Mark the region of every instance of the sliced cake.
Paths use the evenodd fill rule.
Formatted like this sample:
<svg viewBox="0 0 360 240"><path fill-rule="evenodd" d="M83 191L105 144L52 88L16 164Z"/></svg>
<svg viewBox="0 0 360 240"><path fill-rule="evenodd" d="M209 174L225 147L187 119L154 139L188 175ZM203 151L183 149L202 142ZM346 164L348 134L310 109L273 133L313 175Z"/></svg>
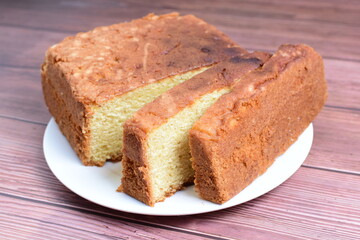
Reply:
<svg viewBox="0 0 360 240"><path fill-rule="evenodd" d="M267 170L277 156L281 155L298 137L314 119L324 104L327 94L326 82L324 78L324 68L321 56L311 48L305 45L282 45L276 53L260 68L253 71L240 81L230 93L222 96L215 104L208 108L204 115L196 122L190 132L190 142L193 166L195 173L195 188L202 198L217 203L224 203L237 194L256 178Z"/></svg>
<svg viewBox="0 0 360 240"><path fill-rule="evenodd" d="M123 170L122 184L120 190L151 206L171 195L188 184L193 183L194 175L190 160L190 150L188 140L188 132L194 123L204 112L210 106L222 95L229 92L234 83L241 80L244 75L262 65L271 55L264 53L255 53L243 55L240 50L238 55L220 63L166 92L136 112L124 125Z"/></svg>
<svg viewBox="0 0 360 240"><path fill-rule="evenodd" d="M160 16L151 14L143 18L131 22L96 28L90 32L80 33L73 37L69 37L48 49L42 69L42 86L46 103L62 132L85 165L91 165L102 166L106 160L120 160L122 144L122 124L136 111L146 103L150 102L162 93L178 84L187 80L218 62L242 51L236 44L216 28L193 16L189 15L183 16L174 13Z"/></svg>

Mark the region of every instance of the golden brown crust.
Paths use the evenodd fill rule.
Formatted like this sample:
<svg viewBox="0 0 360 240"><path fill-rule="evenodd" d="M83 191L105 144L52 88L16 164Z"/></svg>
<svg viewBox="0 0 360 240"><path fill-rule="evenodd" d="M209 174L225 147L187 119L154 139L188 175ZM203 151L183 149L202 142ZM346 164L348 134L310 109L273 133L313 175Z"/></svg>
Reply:
<svg viewBox="0 0 360 240"><path fill-rule="evenodd" d="M125 156L123 156L122 163L123 168L122 171L123 177L121 186L117 189L145 203L150 206L154 206L155 202L152 200L152 196L150 194L150 189L149 191L150 183L147 168L147 166L137 161L130 160ZM124 181L125 174L129 181ZM139 191L140 188L143 191Z"/></svg>
<svg viewBox="0 0 360 240"><path fill-rule="evenodd" d="M147 138L152 131L160 126L185 108L190 106L201 97L216 90L230 87L245 74L257 68L271 56L266 53L256 53L241 55L243 52L238 52L240 56L235 56L223 62L221 62L211 68L187 81L171 89L157 98L152 102L146 105L134 114L135 115L124 124L124 142L123 153L125 157L123 163L124 168L122 182L122 191L138 199L151 206L160 200L155 200L151 191L151 182L149 174L150 168L147 158ZM167 196L171 195L184 186L174 186L173 189L166 194ZM187 182L192 181L190 178Z"/></svg>
<svg viewBox="0 0 360 240"><path fill-rule="evenodd" d="M89 120L93 114L91 108L139 87L160 80L169 76L180 74L201 67L211 65L233 54L237 51L243 51L230 39L214 27L191 15L180 16L176 13L159 16L151 14L143 18L128 23L116 24L111 26L99 27L87 33L80 33L72 37L68 37L58 44L48 49L42 71L42 82L46 104L64 134L84 164L102 166L104 162L91 162ZM122 156L114 156L112 160L117 160Z"/></svg>
<svg viewBox="0 0 360 240"><path fill-rule="evenodd" d="M89 148L88 144L89 135L87 131L87 117L84 117L90 113L84 105L76 101L69 86L63 78L64 76L55 65L46 63L42 67L41 77L42 75L42 87L45 101L51 114L54 118L59 127L68 140L70 144L82 161L84 165L95 165L91 161L87 161L89 158Z"/></svg>
<svg viewBox="0 0 360 240"><path fill-rule="evenodd" d="M217 203L224 203L238 193L266 170L273 162L275 158L281 154L292 144L315 117L321 109L327 96L326 84L322 58L310 47L303 45L283 45L271 59L260 69L254 71L246 76L247 80L237 84L232 92L221 97L196 123L190 132L190 143L193 160L193 167L195 171L195 182L196 188L202 198Z"/></svg>
<svg viewBox="0 0 360 240"><path fill-rule="evenodd" d="M119 186L117 191L123 192L150 206L154 206L156 202L162 202L168 197L172 196L174 194L179 190L183 189L187 185L193 184L194 179L192 178L188 179L184 184L176 186L172 186L170 190L165 193L164 197L155 201L152 194L151 189L152 182L149 179L149 171L148 166L136 161L131 160L125 156L123 156L122 163L123 168L122 175L123 173L122 184Z"/></svg>
<svg viewBox="0 0 360 240"><path fill-rule="evenodd" d="M49 60L55 59L55 63L60 67L71 87L75 97L78 101L87 104L92 103L99 104L144 85L171 76L212 64L221 60L224 56L233 55L233 47L238 45L214 27L191 15L181 16L175 13L159 16L151 14L143 18L131 22L96 28L88 33L80 33L75 36L66 38L60 43L50 48L47 55Z"/></svg>
<svg viewBox="0 0 360 240"><path fill-rule="evenodd" d="M169 90L157 98L152 102L147 104L135 113L132 118L126 121L125 126L130 126L140 129L144 132L148 132L160 126L164 123L168 121L168 119L176 114L184 108L192 104L199 98L205 94L224 87L229 87L244 74L255 69L269 59L270 54L262 52L244 53L242 49L238 51L235 51L236 55L229 59L217 64L204 72L181 84Z"/></svg>

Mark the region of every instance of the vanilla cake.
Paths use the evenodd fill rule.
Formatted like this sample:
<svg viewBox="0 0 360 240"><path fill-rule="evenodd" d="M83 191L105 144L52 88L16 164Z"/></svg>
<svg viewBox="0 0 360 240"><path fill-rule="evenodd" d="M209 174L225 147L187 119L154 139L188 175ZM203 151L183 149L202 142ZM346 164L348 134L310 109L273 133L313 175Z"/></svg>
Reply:
<svg viewBox="0 0 360 240"><path fill-rule="evenodd" d="M194 175L190 160L191 156L188 139L188 132L197 119L202 115L205 110L224 94L229 92L233 84L251 71L259 67L271 56L265 53L243 54L239 50L239 55L217 64L209 69L174 87L161 95L152 102L147 104L133 115L124 125L123 172L120 190L151 206L171 195L188 184L193 183Z"/></svg>
<svg viewBox="0 0 360 240"><path fill-rule="evenodd" d="M48 49L42 69L42 87L46 103L50 112L61 130L81 160L83 164L101 166L108 160L121 160L122 138L122 125L130 116L145 104L152 101L158 96L167 90L203 71L216 63L242 51L236 44L221 32L211 25L191 15L181 16L175 13L158 16L151 14L141 19L135 20L130 22L95 28L94 30L66 38L61 42Z"/></svg>
<svg viewBox="0 0 360 240"><path fill-rule="evenodd" d="M195 179L195 187L201 198L217 203L224 203L237 194L260 175L264 173L277 156L281 155L288 147L296 141L298 137L314 119L323 106L327 96L327 89L324 74L324 68L321 56L310 47L303 45L282 45L276 53L260 68L253 71L235 85L231 92L222 96L217 102L210 107L194 125L190 131L190 143Z"/></svg>

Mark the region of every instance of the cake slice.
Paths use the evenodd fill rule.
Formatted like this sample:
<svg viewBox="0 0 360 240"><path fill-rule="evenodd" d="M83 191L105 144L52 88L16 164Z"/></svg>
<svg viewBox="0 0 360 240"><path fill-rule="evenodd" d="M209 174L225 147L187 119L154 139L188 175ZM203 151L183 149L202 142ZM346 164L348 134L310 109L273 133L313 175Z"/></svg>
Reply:
<svg viewBox="0 0 360 240"><path fill-rule="evenodd" d="M205 110L210 106L222 95L230 91L232 85L244 75L259 67L271 55L264 53L255 53L243 55L239 50L239 55L222 62L167 91L159 97L136 112L124 125L123 174L120 190L151 206L171 195L188 184L193 183L194 175L190 160L190 152L188 140L188 131Z"/></svg>
<svg viewBox="0 0 360 240"><path fill-rule="evenodd" d="M237 194L256 178L267 170L277 156L281 155L298 137L314 119L323 106L327 96L327 91L323 63L321 56L308 46L302 45L282 45L276 53L260 68L250 73L237 84L231 92L223 96L213 105L207 111L195 124L190 132L190 142L193 166L195 173L195 187L201 198L217 203L224 203Z"/></svg>
<svg viewBox="0 0 360 240"><path fill-rule="evenodd" d="M122 123L146 103L150 102L162 93L178 84L187 80L218 62L242 51L234 42L214 27L191 15L181 16L175 13L158 16L151 14L143 18L131 22L96 28L91 31L67 38L48 49L42 69L42 84L45 100L50 112L55 119L60 129L85 165L91 165L102 166L106 160L120 160L122 144Z"/></svg>

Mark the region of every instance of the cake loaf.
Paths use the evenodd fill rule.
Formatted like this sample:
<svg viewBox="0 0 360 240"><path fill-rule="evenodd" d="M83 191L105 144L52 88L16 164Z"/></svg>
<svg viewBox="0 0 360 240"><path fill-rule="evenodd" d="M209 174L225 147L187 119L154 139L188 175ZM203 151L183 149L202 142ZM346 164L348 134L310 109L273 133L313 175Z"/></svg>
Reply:
<svg viewBox="0 0 360 240"><path fill-rule="evenodd" d="M239 55L219 63L207 70L180 84L161 95L152 102L147 104L133 115L124 125L123 170L122 184L120 190L151 206L171 195L186 185L193 183L194 175L190 160L190 151L188 139L188 132L194 123L203 113L209 107L221 96L231 90L232 85L244 75L257 68L269 58L270 54L257 52L243 55L239 50Z"/></svg>
<svg viewBox="0 0 360 240"><path fill-rule="evenodd" d="M122 123L146 103L150 102L162 93L180 83L205 70L212 65L235 54L242 50L230 39L214 27L191 15L180 16L176 13L158 16L151 14L143 18L131 22L96 28L90 32L80 33L75 36L67 38L48 49L42 69L42 86L46 103L51 114L79 157L85 165L91 165L102 166L106 160L120 160L122 144Z"/></svg>
<svg viewBox="0 0 360 240"><path fill-rule="evenodd" d="M260 68L253 71L240 81L231 92L223 96L213 105L204 114L194 125L190 132L190 143L193 167L195 174L195 188L202 198L217 203L224 203L237 194L261 174L273 163L275 158L280 155L291 145L313 120L324 104L327 94L322 57L311 48L305 45L282 45L276 53Z"/></svg>

